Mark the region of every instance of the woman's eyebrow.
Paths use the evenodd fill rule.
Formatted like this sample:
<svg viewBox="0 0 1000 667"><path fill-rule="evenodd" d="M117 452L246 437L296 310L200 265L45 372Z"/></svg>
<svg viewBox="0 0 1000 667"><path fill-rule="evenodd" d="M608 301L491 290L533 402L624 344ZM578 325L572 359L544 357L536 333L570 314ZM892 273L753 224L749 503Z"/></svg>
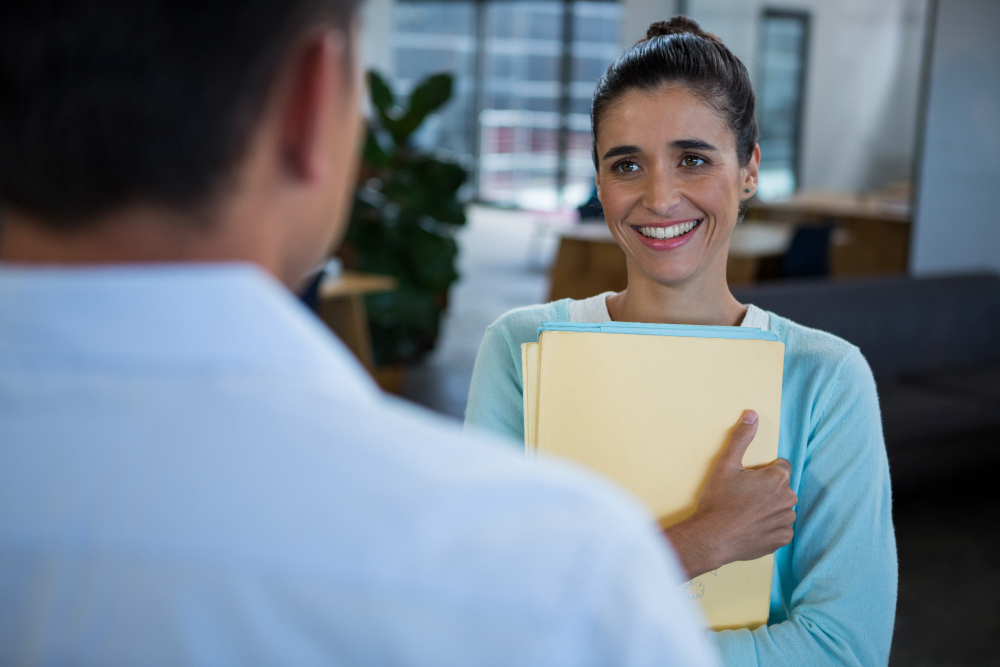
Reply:
<svg viewBox="0 0 1000 667"><path fill-rule="evenodd" d="M688 150L693 150L714 151L718 150L716 147L704 141L697 139L684 139L670 142L669 147L673 149Z"/></svg>
<svg viewBox="0 0 1000 667"><path fill-rule="evenodd" d="M606 159L623 155L632 154L640 152L640 147L633 145L622 145L611 148L607 153L605 153L602 159Z"/></svg>

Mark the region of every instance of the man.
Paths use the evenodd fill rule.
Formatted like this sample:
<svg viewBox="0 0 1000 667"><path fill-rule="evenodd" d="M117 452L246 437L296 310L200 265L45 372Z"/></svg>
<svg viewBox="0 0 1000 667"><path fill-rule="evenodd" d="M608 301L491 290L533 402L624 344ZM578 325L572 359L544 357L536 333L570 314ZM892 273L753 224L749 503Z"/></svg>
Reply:
<svg viewBox="0 0 1000 667"><path fill-rule="evenodd" d="M274 0L210 1L34 0L0 7L0 193L4 206L0 277L0 664L499 664L705 665L713 663L693 608L679 598L677 566L646 515L626 497L581 472L545 464L530 465L492 445L466 442L453 426L381 395L341 345L297 305L289 291L341 236L354 182L360 133L355 0Z"/></svg>

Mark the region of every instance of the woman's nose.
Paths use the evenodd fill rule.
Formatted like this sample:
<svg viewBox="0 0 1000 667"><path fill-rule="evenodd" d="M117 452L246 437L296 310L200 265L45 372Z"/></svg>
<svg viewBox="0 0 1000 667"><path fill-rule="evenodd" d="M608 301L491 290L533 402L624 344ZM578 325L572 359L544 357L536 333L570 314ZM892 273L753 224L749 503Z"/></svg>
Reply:
<svg viewBox="0 0 1000 667"><path fill-rule="evenodd" d="M658 217L667 218L670 210L680 202L681 196L668 174L661 173L654 173L654 178L646 179L647 186L643 195L643 205Z"/></svg>

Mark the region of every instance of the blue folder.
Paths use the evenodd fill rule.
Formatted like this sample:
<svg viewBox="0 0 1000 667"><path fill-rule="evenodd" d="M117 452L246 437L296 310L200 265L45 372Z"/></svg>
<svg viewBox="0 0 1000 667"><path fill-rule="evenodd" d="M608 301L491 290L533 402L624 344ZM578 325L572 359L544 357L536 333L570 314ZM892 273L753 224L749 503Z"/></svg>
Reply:
<svg viewBox="0 0 1000 667"><path fill-rule="evenodd" d="M648 335L694 337L751 340L763 340L776 342L780 339L775 332L749 327L660 324L609 321L600 323L558 322L543 322L538 329L538 335L545 331L564 331Z"/></svg>

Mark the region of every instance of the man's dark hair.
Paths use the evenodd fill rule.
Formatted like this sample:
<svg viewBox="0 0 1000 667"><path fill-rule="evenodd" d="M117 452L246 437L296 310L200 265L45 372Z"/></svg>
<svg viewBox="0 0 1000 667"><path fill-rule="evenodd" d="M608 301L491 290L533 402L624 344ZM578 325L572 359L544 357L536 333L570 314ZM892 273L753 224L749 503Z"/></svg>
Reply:
<svg viewBox="0 0 1000 667"><path fill-rule="evenodd" d="M190 211L208 202L224 184L245 153L276 72L293 42L313 25L328 24L346 33L361 0L27 0L0 3L0 203L40 218L56 228L70 229L121 206L143 201Z"/></svg>

